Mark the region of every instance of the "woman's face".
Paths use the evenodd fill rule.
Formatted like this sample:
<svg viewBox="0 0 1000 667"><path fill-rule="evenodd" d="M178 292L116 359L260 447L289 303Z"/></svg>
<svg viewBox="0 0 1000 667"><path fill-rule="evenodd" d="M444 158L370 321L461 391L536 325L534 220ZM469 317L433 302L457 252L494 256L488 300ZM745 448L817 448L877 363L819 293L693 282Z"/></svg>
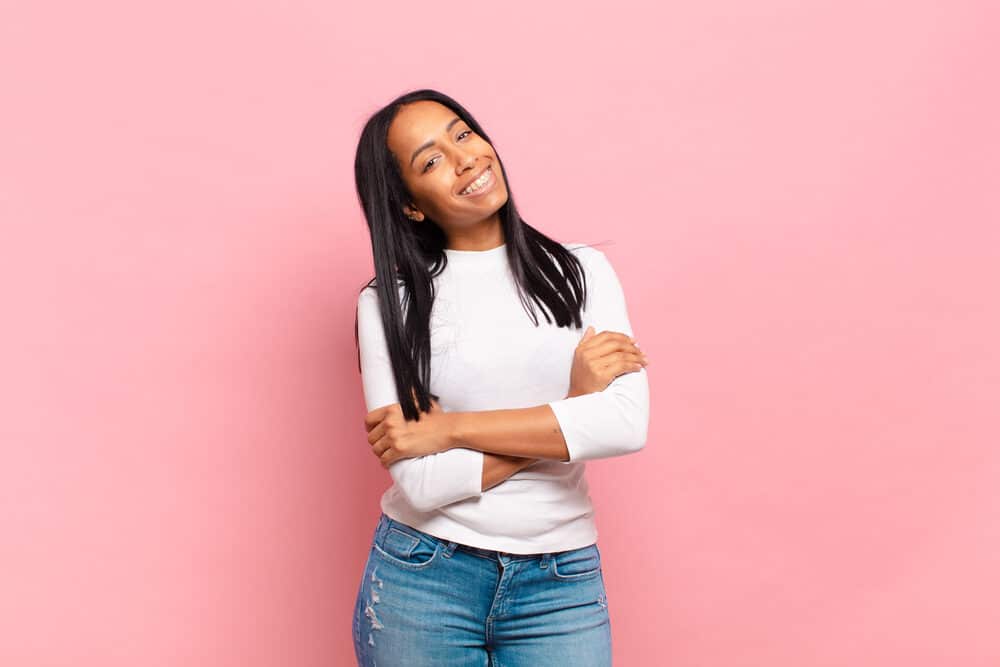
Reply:
<svg viewBox="0 0 1000 667"><path fill-rule="evenodd" d="M410 205L404 208L404 213L414 221L422 221L426 216L438 224L450 239L491 217L507 202L508 194L501 167L492 146L477 134L448 107L434 101L419 101L402 106L389 128L387 142L399 165L403 180L412 198Z"/></svg>

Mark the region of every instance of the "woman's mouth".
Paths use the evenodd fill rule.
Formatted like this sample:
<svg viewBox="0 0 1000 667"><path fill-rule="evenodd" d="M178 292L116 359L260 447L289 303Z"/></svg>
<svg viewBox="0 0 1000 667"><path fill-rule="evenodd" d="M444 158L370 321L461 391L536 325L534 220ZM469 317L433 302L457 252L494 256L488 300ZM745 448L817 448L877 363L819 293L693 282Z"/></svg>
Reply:
<svg viewBox="0 0 1000 667"><path fill-rule="evenodd" d="M459 196L468 197L480 196L487 193L493 189L496 184L496 179L492 170L492 166L488 166L484 171L481 176L463 190L459 192Z"/></svg>

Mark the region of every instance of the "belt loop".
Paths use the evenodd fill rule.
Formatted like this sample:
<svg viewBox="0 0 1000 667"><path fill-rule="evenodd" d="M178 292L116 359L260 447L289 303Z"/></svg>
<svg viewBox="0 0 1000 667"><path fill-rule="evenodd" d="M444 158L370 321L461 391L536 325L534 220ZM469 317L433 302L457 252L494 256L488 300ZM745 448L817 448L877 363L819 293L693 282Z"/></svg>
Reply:
<svg viewBox="0 0 1000 667"><path fill-rule="evenodd" d="M444 541L445 545L442 552L442 555L447 558L451 558L452 555L457 547L457 542L451 541Z"/></svg>
<svg viewBox="0 0 1000 667"><path fill-rule="evenodd" d="M540 561L540 569L547 569L551 556L551 552L546 552L542 554Z"/></svg>

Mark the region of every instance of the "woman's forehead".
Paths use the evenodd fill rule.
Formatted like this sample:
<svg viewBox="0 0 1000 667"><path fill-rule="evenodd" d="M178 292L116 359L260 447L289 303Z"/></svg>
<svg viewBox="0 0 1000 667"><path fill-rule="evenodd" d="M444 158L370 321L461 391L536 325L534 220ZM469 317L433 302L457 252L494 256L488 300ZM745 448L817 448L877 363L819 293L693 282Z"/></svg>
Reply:
<svg viewBox="0 0 1000 667"><path fill-rule="evenodd" d="M389 143L407 144L412 143L416 145L435 138L446 131L449 124L457 116L452 110L438 103L422 101L404 106L398 112L389 129Z"/></svg>

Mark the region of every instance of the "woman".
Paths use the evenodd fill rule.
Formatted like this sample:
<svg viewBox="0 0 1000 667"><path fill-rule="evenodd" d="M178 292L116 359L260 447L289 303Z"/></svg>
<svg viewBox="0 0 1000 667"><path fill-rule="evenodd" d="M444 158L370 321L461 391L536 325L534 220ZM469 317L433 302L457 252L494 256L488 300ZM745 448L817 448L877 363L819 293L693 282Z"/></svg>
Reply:
<svg viewBox="0 0 1000 667"><path fill-rule="evenodd" d="M389 667L484 665L611 665L611 631L593 511L584 474L584 461L633 453L645 445L649 406L646 360L633 339L620 282L604 253L590 246L557 243L524 222L515 208L506 171L485 132L460 104L437 91L421 90L401 96L373 115L362 131L355 164L358 193L370 231L376 277L359 294L356 327L369 445L395 482L381 497L381 513L355 604L353 637L359 665Z"/></svg>

